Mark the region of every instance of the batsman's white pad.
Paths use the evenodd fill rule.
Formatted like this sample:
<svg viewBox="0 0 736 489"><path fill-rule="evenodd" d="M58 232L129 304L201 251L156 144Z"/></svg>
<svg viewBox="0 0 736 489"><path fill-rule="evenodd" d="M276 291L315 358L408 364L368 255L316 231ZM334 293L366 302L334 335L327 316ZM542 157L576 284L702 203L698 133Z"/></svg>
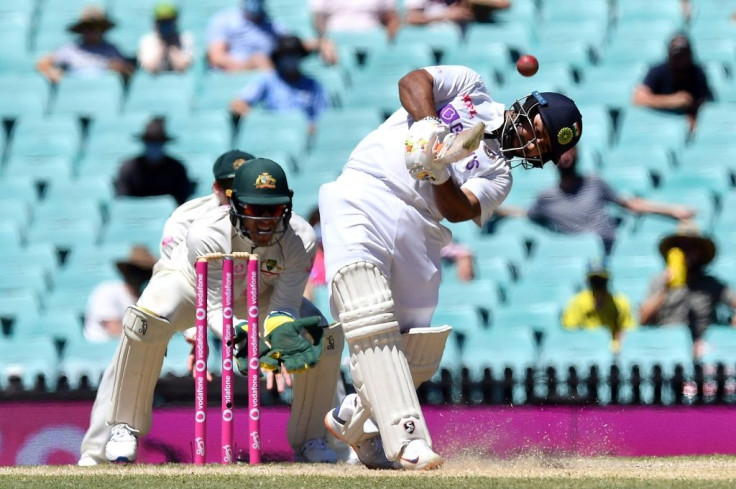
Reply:
<svg viewBox="0 0 736 489"><path fill-rule="evenodd" d="M421 328L413 328L407 333L402 335L403 348L411 373L415 388L427 381L431 379L439 367L444 350L446 342L452 330L451 326L444 326Z"/></svg>
<svg viewBox="0 0 736 489"><path fill-rule="evenodd" d="M139 431L142 436L150 430L154 388L160 373L168 343L175 330L167 320L153 315L135 306L131 306L126 311L123 318L123 334L113 362L115 366L113 391L111 404L106 423L111 425L125 423Z"/></svg>
<svg viewBox="0 0 736 489"><path fill-rule="evenodd" d="M429 434L418 400L407 361L402 348L402 341L394 311L394 304L388 282L376 265L366 262L358 262L344 267L337 272L333 280L332 293L350 352L350 367L354 385L364 409L371 414L379 428L387 458L392 461L397 459L403 446L413 439L422 439L432 446ZM364 416L354 416L345 431L363 430ZM352 426L358 422L360 427Z"/></svg>
<svg viewBox="0 0 736 489"><path fill-rule="evenodd" d="M323 347L317 366L302 372L293 375L292 398L290 416L287 429L288 440L293 449L298 452L307 440L314 438L324 438L326 433L324 418L325 413L333 407L335 402L335 395L340 369L340 364L344 342L344 336L340 324L335 323L326 329L323 338Z"/></svg>

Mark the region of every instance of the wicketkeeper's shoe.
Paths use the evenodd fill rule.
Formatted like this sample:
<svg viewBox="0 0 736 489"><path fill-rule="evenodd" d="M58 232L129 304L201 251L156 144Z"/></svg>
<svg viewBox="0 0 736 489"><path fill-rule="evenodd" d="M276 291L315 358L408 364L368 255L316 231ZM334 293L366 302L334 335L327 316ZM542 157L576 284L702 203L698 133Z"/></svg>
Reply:
<svg viewBox="0 0 736 489"><path fill-rule="evenodd" d="M403 449L399 458L399 463L403 469L412 470L429 470L439 467L443 462L442 457L436 453L430 448L425 440L417 439L409 442Z"/></svg>
<svg viewBox="0 0 736 489"><path fill-rule="evenodd" d="M303 445L299 453L295 454L295 462L312 463L337 463L338 457L334 450L328 446L324 439L320 438L312 438Z"/></svg>
<svg viewBox="0 0 736 489"><path fill-rule="evenodd" d="M398 464L387 459L383 447L380 435L376 435L351 445L361 463L370 469L396 469L400 468ZM325 414L325 424L329 432L334 436L345 443L351 444L346 440L340 435L341 430L348 420L343 420L338 417L338 407Z"/></svg>
<svg viewBox="0 0 736 489"><path fill-rule="evenodd" d="M137 457L137 435L138 431L123 423L112 427L110 438L106 445L105 452L106 459L112 462L133 463Z"/></svg>

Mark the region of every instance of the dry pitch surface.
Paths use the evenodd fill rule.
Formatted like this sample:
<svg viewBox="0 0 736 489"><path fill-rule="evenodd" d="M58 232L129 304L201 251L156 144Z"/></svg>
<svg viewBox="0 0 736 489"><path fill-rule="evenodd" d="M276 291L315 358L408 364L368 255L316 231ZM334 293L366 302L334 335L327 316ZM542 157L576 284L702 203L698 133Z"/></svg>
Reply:
<svg viewBox="0 0 736 489"><path fill-rule="evenodd" d="M472 457L457 457L450 460L439 470L427 472L402 472L374 471L342 464L335 466L281 463L256 466L241 465L225 467L215 465L199 468L187 465L145 466L141 465L82 468L70 466L20 467L0 467L0 488L61 488L66 487L104 489L122 487L126 489L145 488L229 488L238 489L252 487L288 489L355 488L429 488L433 489L456 488L625 488L736 488L736 457L725 456L627 459L621 458L595 458L527 456L510 460L483 460Z"/></svg>

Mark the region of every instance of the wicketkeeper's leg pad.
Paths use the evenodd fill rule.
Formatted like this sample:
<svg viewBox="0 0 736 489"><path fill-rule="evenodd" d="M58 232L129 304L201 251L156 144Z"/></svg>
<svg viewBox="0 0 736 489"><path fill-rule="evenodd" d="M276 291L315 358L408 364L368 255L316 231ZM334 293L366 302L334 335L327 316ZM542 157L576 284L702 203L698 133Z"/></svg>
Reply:
<svg viewBox="0 0 736 489"><path fill-rule="evenodd" d="M123 318L123 334L113 362L115 366L112 399L107 421L110 425L125 423L139 431L141 435L147 434L151 426L153 394L161 369L168 343L175 331L174 327L165 319L154 315L136 306L131 306L126 311Z"/></svg>
<svg viewBox="0 0 736 489"><path fill-rule="evenodd" d="M419 387L422 383L431 379L439 367L444 350L446 342L452 330L451 326L444 326L421 328L413 328L409 332L402 335L403 348L411 373L415 388Z"/></svg>
<svg viewBox="0 0 736 489"><path fill-rule="evenodd" d="M387 458L396 461L403 446L413 439L424 439L431 447L431 441L416 393L408 363L403 351L399 326L395 316L393 299L387 279L376 265L366 262L357 262L344 267L334 275L332 294L350 351L350 367L355 389L361 400L362 407L371 414L379 428ZM354 416L344 431L363 429L364 416Z"/></svg>
<svg viewBox="0 0 736 489"><path fill-rule="evenodd" d="M326 434L324 415L334 405L336 388L340 372L340 364L344 343L344 337L341 325L336 323L327 328L323 336L323 347L318 363L315 367L293 375L292 398L290 416L287 429L287 435L290 444L295 451L299 451L305 442L313 438L324 438Z"/></svg>

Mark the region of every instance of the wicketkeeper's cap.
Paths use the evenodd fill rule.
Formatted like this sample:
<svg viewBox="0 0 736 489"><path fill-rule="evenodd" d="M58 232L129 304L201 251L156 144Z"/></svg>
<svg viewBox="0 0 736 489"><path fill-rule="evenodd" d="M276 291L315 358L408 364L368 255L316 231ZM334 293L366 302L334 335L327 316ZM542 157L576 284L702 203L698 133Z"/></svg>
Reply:
<svg viewBox="0 0 736 489"><path fill-rule="evenodd" d="M582 116L573 100L559 93L547 92L540 93L535 91L531 94L539 103L538 108L550 138L552 149L552 160L556 163L561 155L576 145L582 134Z"/></svg>
<svg viewBox="0 0 736 489"><path fill-rule="evenodd" d="M286 175L282 167L274 161L264 158L256 158L237 168L232 187L232 196L241 205L253 204L258 205L290 205L293 193L289 188Z"/></svg>
<svg viewBox="0 0 736 489"><path fill-rule="evenodd" d="M236 149L225 152L217 158L213 166L213 173L215 180L220 180L234 178L237 169L245 163L256 158L255 155Z"/></svg>

